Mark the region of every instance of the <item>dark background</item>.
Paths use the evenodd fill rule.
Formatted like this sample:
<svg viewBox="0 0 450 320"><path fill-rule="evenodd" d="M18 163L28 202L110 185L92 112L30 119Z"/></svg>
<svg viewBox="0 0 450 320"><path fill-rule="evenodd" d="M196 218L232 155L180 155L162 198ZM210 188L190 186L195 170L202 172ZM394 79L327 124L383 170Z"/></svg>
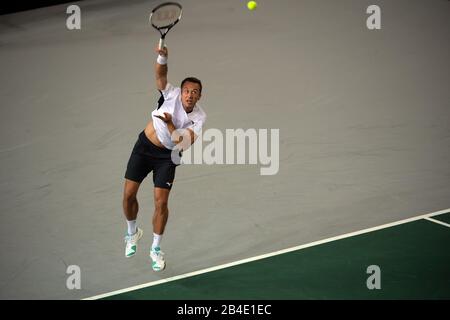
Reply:
<svg viewBox="0 0 450 320"><path fill-rule="evenodd" d="M44 7L60 4L67 3L77 3L81 1L56 0L29 0L27 1L16 1L2 2L0 9L0 15L29 10Z"/></svg>

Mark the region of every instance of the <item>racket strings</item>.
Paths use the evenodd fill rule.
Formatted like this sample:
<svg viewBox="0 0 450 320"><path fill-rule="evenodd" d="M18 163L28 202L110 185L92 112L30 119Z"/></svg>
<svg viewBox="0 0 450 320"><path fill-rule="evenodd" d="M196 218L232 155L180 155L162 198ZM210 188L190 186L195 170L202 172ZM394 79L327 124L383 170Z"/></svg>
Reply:
<svg viewBox="0 0 450 320"><path fill-rule="evenodd" d="M182 11L181 8L175 5L166 5L157 9L152 13L150 21L155 28L161 29L165 29L172 25L180 19Z"/></svg>

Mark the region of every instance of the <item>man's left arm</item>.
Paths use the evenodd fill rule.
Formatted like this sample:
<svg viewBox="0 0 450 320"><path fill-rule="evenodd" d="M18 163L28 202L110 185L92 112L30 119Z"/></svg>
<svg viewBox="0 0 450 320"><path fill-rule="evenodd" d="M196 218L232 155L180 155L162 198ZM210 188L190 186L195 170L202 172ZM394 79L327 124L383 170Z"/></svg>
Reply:
<svg viewBox="0 0 450 320"><path fill-rule="evenodd" d="M177 145L181 144L183 152L186 150L194 143L198 136L194 132L192 129L188 128L184 130L182 135L179 130L177 130L172 120L172 116L170 113L164 112L165 118L160 115L154 115L165 122L167 126L171 136L172 141Z"/></svg>

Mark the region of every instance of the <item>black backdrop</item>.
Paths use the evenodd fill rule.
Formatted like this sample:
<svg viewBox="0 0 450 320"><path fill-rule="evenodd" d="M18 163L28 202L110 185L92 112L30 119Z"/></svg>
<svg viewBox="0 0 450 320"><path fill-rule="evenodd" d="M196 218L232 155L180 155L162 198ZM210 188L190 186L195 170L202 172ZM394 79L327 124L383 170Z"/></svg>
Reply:
<svg viewBox="0 0 450 320"><path fill-rule="evenodd" d="M57 0L19 0L17 1L1 1L0 8L0 15L29 10L44 7L65 3L72 3L76 4L80 1Z"/></svg>

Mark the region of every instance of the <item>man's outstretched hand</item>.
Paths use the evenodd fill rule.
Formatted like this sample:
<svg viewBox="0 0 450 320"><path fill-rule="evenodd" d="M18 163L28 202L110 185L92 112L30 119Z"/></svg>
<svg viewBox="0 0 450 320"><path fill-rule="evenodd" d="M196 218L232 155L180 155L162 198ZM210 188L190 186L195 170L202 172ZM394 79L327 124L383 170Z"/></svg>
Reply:
<svg viewBox="0 0 450 320"><path fill-rule="evenodd" d="M164 117L161 115L153 115L156 117L160 119L166 123L170 123L172 120L172 115L170 113L164 112Z"/></svg>

